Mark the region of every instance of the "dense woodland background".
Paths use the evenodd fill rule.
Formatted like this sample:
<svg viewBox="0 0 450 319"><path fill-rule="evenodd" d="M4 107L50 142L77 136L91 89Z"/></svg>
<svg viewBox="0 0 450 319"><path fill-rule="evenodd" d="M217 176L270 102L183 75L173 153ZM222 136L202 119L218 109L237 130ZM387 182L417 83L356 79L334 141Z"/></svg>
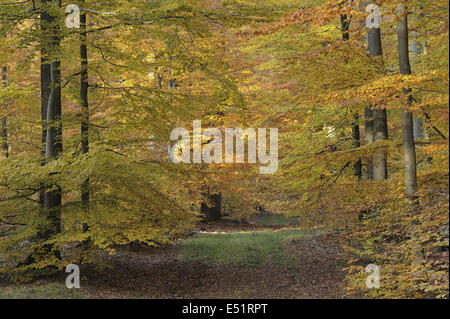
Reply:
<svg viewBox="0 0 450 319"><path fill-rule="evenodd" d="M1 155L0 160L0 276L8 281L30 280L64 268L68 263L103 264L98 250L114 253L117 247L136 243L159 246L177 242L195 231L199 221L223 218L244 223L263 211L298 218L300 228L338 233L339 244L344 250L347 291L369 297L405 298L448 298L449 85L448 52L449 5L447 1L395 0L374 1L381 9L381 28L366 26L368 1L280 0L184 0L28 1L0 0L0 64L2 75L0 94ZM279 128L279 170L273 175L261 175L256 164L175 164L168 162L169 133L176 127L192 128L192 120L202 120L203 127L236 128ZM383 269L380 289L365 290L365 267L372 262ZM79 28L66 28L67 5L76 4L81 10Z"/></svg>

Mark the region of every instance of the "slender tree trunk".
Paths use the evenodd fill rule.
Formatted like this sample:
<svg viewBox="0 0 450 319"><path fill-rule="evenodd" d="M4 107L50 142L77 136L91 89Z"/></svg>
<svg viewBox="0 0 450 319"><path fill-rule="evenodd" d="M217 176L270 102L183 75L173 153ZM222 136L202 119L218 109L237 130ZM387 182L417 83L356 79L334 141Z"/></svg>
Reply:
<svg viewBox="0 0 450 319"><path fill-rule="evenodd" d="M48 54L47 45L44 43L42 43L41 48L41 113L41 123L42 127L41 134L41 141L42 145L41 152L41 166L44 166L46 163L45 159L46 139L46 129L47 125L46 121L47 117L47 110L48 100L50 93L50 65L47 59ZM41 31L43 35L49 32L47 24L49 19L47 12L43 11L41 14ZM41 190L39 193L39 203L42 211L44 209L45 201L45 189L44 185L41 185Z"/></svg>
<svg viewBox="0 0 450 319"><path fill-rule="evenodd" d="M352 133L353 147L355 148L359 148L361 144L360 139L360 130L358 122L359 122L359 116L355 114L354 119L354 123L352 127ZM362 177L362 163L360 158L359 158L354 165L354 175L359 179L363 178Z"/></svg>
<svg viewBox="0 0 450 319"><path fill-rule="evenodd" d="M61 131L60 127L61 115L61 105L60 94L58 94L60 81L59 62L51 62L51 81L52 85L48 103L47 114L46 148L45 157L47 163L58 158L61 153ZM50 224L44 232L44 238L47 239L60 232L61 228L60 221L62 196L60 187L56 185L52 185L50 190L46 190L44 198L44 202L47 218L50 222Z"/></svg>
<svg viewBox="0 0 450 319"><path fill-rule="evenodd" d="M3 153L6 158L10 157L9 156L8 136L7 125L7 119L8 118L4 117L1 122L1 131L2 147Z"/></svg>
<svg viewBox="0 0 450 319"><path fill-rule="evenodd" d="M157 81L158 88L162 90L163 89L162 82L163 79L163 75L157 74L156 73Z"/></svg>
<svg viewBox="0 0 450 319"><path fill-rule="evenodd" d="M352 135L353 147L359 148L361 144L360 139L359 116L355 113L352 128ZM345 41L350 39L349 30L351 19L346 15L341 15L340 17L341 23L342 39ZM354 175L360 180L362 176L362 163L360 158L354 163Z"/></svg>
<svg viewBox="0 0 450 319"><path fill-rule="evenodd" d="M168 91L172 91L176 86L176 78L173 77L171 69L169 68L167 72L168 78ZM168 58L169 62L173 60L172 56L169 56Z"/></svg>
<svg viewBox="0 0 450 319"><path fill-rule="evenodd" d="M82 11L80 15L80 48L81 70L80 90L81 110L81 150L82 154L87 154L89 151L89 115L88 92L88 67L87 44L87 35L86 31L87 21L87 16L86 11ZM90 195L89 190L89 177L87 177L83 183L81 189L81 197L83 209L88 213L89 207L89 199ZM88 226L84 223L83 228L84 233L88 230Z"/></svg>
<svg viewBox="0 0 450 319"><path fill-rule="evenodd" d="M7 126L7 120L6 116L1 119L1 147L4 155L7 159L9 156L8 133ZM7 77L6 73L8 68L4 65L2 68L2 77L1 75L3 85L7 87Z"/></svg>
<svg viewBox="0 0 450 319"><path fill-rule="evenodd" d="M348 15L341 15L340 17L341 23L342 39L345 40L349 40L349 29L351 20L346 16Z"/></svg>
<svg viewBox="0 0 450 319"><path fill-rule="evenodd" d="M52 33L51 28L52 18L48 12L43 8L51 1L47 0L40 0L40 6L42 9L40 13L40 27L41 35L40 52L41 50L40 67L41 111L41 166L46 166L46 155L47 123L47 112L51 89L51 66L48 58L50 54L51 36ZM38 201L40 208L39 212L43 219L52 219L46 208L46 191L49 186L42 183L40 186L39 197ZM49 238L51 232L50 227L40 225L36 237L31 239L34 241L41 241ZM39 258L36 254L30 254L26 259L25 264L30 264L36 261L36 257ZM51 250L50 246L47 250Z"/></svg>
<svg viewBox="0 0 450 319"><path fill-rule="evenodd" d="M407 109L412 101L411 89L405 88L402 90L406 97L406 102L404 103L405 109L402 110L402 125L404 150L405 172L405 178L406 194L413 204L417 201L417 190L416 158L415 149L413 123L413 116ZM411 75L411 70L409 56L408 33L408 25L406 1L400 0L397 9L397 14L399 19L397 23L398 49L400 72L403 75Z"/></svg>
<svg viewBox="0 0 450 319"><path fill-rule="evenodd" d="M426 54L426 41L419 41L417 38L419 32L413 31L415 32L411 32L410 43L410 58L411 72L421 69L424 71L422 65L424 64L419 61L421 55ZM424 120L423 115L419 117L413 115L413 120L414 140L421 140L425 138L425 134ZM422 19L424 15L423 13L419 14L419 19ZM423 10L423 6L418 6L418 10Z"/></svg>
<svg viewBox="0 0 450 319"><path fill-rule="evenodd" d="M176 86L176 79L172 78L174 79L169 78L168 87L169 91L173 90ZM170 76L170 71L169 74Z"/></svg>
<svg viewBox="0 0 450 319"><path fill-rule="evenodd" d="M370 108L365 108L364 113L364 126L365 144L367 145L374 142L373 114L372 108L368 107ZM367 180L373 180L373 163L372 158L368 158L366 165L366 176ZM373 48L370 44L374 36L373 35L371 29L369 29L364 39L367 39L368 43L368 49ZM359 9L364 12L367 5L367 1L360 1L359 5ZM366 25L365 20L363 20L362 24L361 29ZM370 35L370 42L369 39L369 33Z"/></svg>
<svg viewBox="0 0 450 319"><path fill-rule="evenodd" d="M41 84L44 84L41 88L42 95L41 102L46 102L46 104L42 104L42 115L45 111L45 118L42 119L45 124L45 164L58 158L62 152L62 135L61 112L60 61L53 61L49 64L44 55L45 65L41 66ZM44 210L42 211L48 223L40 229L39 235L42 240L46 240L50 238L61 231L61 213L62 191L58 185L48 185L43 197ZM41 47L44 49L47 44L51 48L51 52L55 53L59 46L59 24L55 17L50 14L44 9L41 14L41 26L44 25L43 34L43 42ZM41 0L42 7L49 5L54 5L61 6L61 2L57 1L56 3L49 0ZM54 253L59 257L59 251ZM47 247L48 250L52 250L52 247Z"/></svg>
<svg viewBox="0 0 450 319"><path fill-rule="evenodd" d="M414 139L417 140L422 140L425 138L424 129L424 122L422 118L418 117L413 117L413 127Z"/></svg>
<svg viewBox="0 0 450 319"><path fill-rule="evenodd" d="M41 44L40 43L41 51L40 81L41 87L41 124L42 128L41 133L41 141L42 145L41 150L41 166L45 166L46 163L45 158L46 143L47 111L48 100L50 92L50 65L48 61L48 56L49 54L48 49L50 44L46 42L45 35L49 34L49 30L50 16L46 10L41 10L40 17L40 29L42 37ZM41 211L44 211L45 207L45 185L41 185L41 189L39 193L39 202ZM40 0L41 6L49 0Z"/></svg>
<svg viewBox="0 0 450 319"><path fill-rule="evenodd" d="M388 139L387 116L386 109L373 109L374 129L374 142L386 140ZM387 173L388 175L387 166L387 158L386 153L374 153L373 162L373 179L376 181L384 180L387 179Z"/></svg>
<svg viewBox="0 0 450 319"><path fill-rule="evenodd" d="M404 150L405 172L405 182L407 197L413 201L417 200L417 182L416 163L416 159L415 146L413 132L413 125L412 114L406 110L402 110L402 122L403 138ZM404 93L411 95L411 90L405 90Z"/></svg>
<svg viewBox="0 0 450 319"><path fill-rule="evenodd" d="M372 109L373 119L373 134L374 142L385 140L388 138L386 109ZM380 28L375 27L368 30L368 48L370 56L375 57L382 55L381 32ZM387 179L387 157L385 153L378 153L373 156L373 180L383 180Z"/></svg>
<svg viewBox="0 0 450 319"><path fill-rule="evenodd" d="M366 108L364 116L365 116L365 144L369 144L374 142L374 129L373 112L370 108ZM367 179L369 180L373 180L373 162L371 158L370 157L367 161Z"/></svg>

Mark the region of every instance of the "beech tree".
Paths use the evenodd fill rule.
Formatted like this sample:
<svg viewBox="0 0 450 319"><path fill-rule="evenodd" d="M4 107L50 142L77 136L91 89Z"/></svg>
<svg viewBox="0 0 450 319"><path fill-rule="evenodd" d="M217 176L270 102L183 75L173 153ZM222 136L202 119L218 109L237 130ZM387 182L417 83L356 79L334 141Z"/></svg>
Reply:
<svg viewBox="0 0 450 319"><path fill-rule="evenodd" d="M61 1L41 0L40 4L41 14L41 82L41 96L42 120L45 130L45 165L51 164L53 161L57 161L61 155L62 151L62 129L61 78L61 63L58 58L61 38L61 22L59 16L55 13L57 8L61 8ZM47 251L43 254L54 253L59 259L59 252L46 242L61 231L61 215L62 193L60 186L56 183L44 184L44 195L42 212L45 222L38 226L39 229L38 238L45 243L44 246ZM50 174L56 174L55 171ZM37 259L42 256L36 256Z"/></svg>
<svg viewBox="0 0 450 319"><path fill-rule="evenodd" d="M406 102L404 102L405 109L402 109L402 125L404 150L405 172L405 181L407 197L413 202L417 200L418 192L417 186L416 157L414 138L414 132L413 115L408 109L412 102L412 90L409 88L403 88ZM408 16L407 2L402 0L398 3L397 15L398 19L397 26L398 48L399 63L400 69L400 74L405 75L410 75L411 71L409 53Z"/></svg>
<svg viewBox="0 0 450 319"><path fill-rule="evenodd" d="M380 11L379 7L372 2L371 6L366 7L366 11L369 10L373 16L368 18L369 20L374 19L371 25L366 27L370 28L367 35L368 39L368 49L371 57L375 57L379 68L378 72L384 72L383 67L382 56L383 54L381 38L381 28ZM373 118L373 140L374 142L386 140L388 139L387 113L385 108L380 108L373 104L373 109L367 113L369 120L367 121L371 121L370 116ZM373 179L377 181L387 179L387 161L386 154L382 153L376 153L373 158ZM367 135L370 135L369 131Z"/></svg>
<svg viewBox="0 0 450 319"><path fill-rule="evenodd" d="M1 120L1 138L2 150L4 154L5 157L8 157L9 155L8 134L7 125L7 119L8 118L4 117ZM7 74L6 76L7 70L7 66L2 66L2 76L1 74L2 80L2 84L7 87ZM7 105L4 106L7 107Z"/></svg>

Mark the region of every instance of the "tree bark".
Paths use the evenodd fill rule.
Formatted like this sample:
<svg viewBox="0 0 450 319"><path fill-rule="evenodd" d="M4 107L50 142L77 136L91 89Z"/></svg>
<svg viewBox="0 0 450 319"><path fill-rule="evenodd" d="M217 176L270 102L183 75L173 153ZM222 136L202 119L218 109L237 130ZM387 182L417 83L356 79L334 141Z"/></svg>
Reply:
<svg viewBox="0 0 450 319"><path fill-rule="evenodd" d="M374 142L374 131L373 112L370 108L366 108L364 116L365 116L365 144L369 144ZM369 180L373 180L373 162L371 158L370 157L367 161L367 179Z"/></svg>
<svg viewBox="0 0 450 319"><path fill-rule="evenodd" d="M86 155L89 151L89 119L88 86L88 66L87 43L87 34L86 30L87 24L87 16L86 11L82 11L80 15L80 54L81 66L80 89L81 111L81 153ZM89 208L89 200L90 196L89 187L89 177L87 177L81 187L81 194L82 206L85 212L88 212ZM88 230L88 226L84 223L83 228L84 233ZM86 1L82 0L83 4Z"/></svg>
<svg viewBox="0 0 450 319"><path fill-rule="evenodd" d="M374 133L374 142L386 140L388 139L387 114L385 109L373 109ZM384 180L387 179L387 173L388 175L387 166L387 157L385 153L380 153L374 154L373 159L373 179L376 181Z"/></svg>
<svg viewBox="0 0 450 319"><path fill-rule="evenodd" d="M376 56L380 56L384 53L382 53L381 36L381 32L380 28L372 28L368 30L368 48L370 56L374 57Z"/></svg>
<svg viewBox="0 0 450 319"><path fill-rule="evenodd" d="M43 41L41 44L41 68L40 73L41 77L40 81L41 87L41 128L42 126L41 135L41 141L42 145L41 152L41 166L44 166L46 163L45 159L46 139L46 129L47 125L46 121L47 117L47 110L48 100L50 93L50 65L48 61L48 44ZM43 10L40 15L40 27L42 35L49 33L49 28L48 23L50 22L50 18L47 12ZM45 200L45 192L44 185L41 185L41 190L39 193L39 202L41 210L44 210ZM41 0L41 4L48 1Z"/></svg>
<svg viewBox="0 0 450 319"><path fill-rule="evenodd" d="M208 198L210 202L210 207L205 203L201 203L201 211L204 215L204 219L206 222L217 221L221 219L222 215L221 211L222 201L222 197L221 193L217 193L219 194L210 194L209 193Z"/></svg>
<svg viewBox="0 0 450 319"><path fill-rule="evenodd" d="M346 14L340 16L341 24L342 39L345 40L349 40L349 29L351 20L348 18Z"/></svg>
<svg viewBox="0 0 450 319"><path fill-rule="evenodd" d="M352 127L352 133L353 147L355 148L359 148L361 144L360 139L360 130L358 122L359 120L359 116L355 114L354 119L354 123ZM355 162L354 167L354 175L359 179L363 178L362 177L362 163L360 158Z"/></svg>
<svg viewBox="0 0 450 319"><path fill-rule="evenodd" d="M402 123L405 169L405 178L406 194L412 203L417 202L417 184L416 161L413 118L412 113L408 111L408 107L412 102L411 88L404 88L403 92L406 97L405 107L402 111ZM399 19L397 23L398 49L400 72L403 75L410 75L411 71L409 55L408 34L408 25L406 1L400 0L397 9L397 15Z"/></svg>
<svg viewBox="0 0 450 319"><path fill-rule="evenodd" d="M413 117L413 123L414 139L417 140L421 140L425 138L424 129L424 122L422 118L418 117Z"/></svg>
<svg viewBox="0 0 450 319"><path fill-rule="evenodd" d="M352 135L353 147L359 148L361 144L360 139L359 116L355 113L352 128ZM348 31L349 31L351 20L347 15L340 15L341 24L342 40L346 41L350 39L350 35ZM357 159L354 165L354 175L360 180L362 176L362 164L361 159Z"/></svg>
<svg viewBox="0 0 450 319"><path fill-rule="evenodd" d="M385 140L388 138L387 127L387 120L386 109L372 109L373 119L373 137L374 142ZM381 56L382 54L381 32L380 28L371 28L368 32L368 48L370 56L374 57ZM385 153L378 153L373 156L373 180L383 180L387 179L387 157Z"/></svg>
<svg viewBox="0 0 450 319"><path fill-rule="evenodd" d="M410 60L411 72L417 70L422 69L423 62L420 61L419 57L426 53L426 41L421 42L417 39L418 31L413 31L409 40L410 44ZM419 117L413 115L413 120L414 140L421 140L425 138L425 132L423 115ZM418 10L423 10L423 6L418 6ZM423 18L423 13L419 14L419 19Z"/></svg>
<svg viewBox="0 0 450 319"><path fill-rule="evenodd" d="M5 117L3 117L1 123L1 130L2 148L3 152L5 157L8 158L9 156L8 136L7 125L7 118Z"/></svg>
<svg viewBox="0 0 450 319"><path fill-rule="evenodd" d="M8 133L7 126L7 118L6 116L1 119L1 143L4 156L7 158L9 157ZM1 75L3 85L7 87L7 77L6 73L8 68L4 65L2 68L2 77Z"/></svg>
<svg viewBox="0 0 450 319"><path fill-rule="evenodd" d="M62 134L61 111L60 63L58 60L48 63L47 57L49 52L43 51L47 54L42 58L45 64L41 66L41 90L42 114L46 116L42 119L45 124L45 163L57 159L62 152ZM48 223L40 228L39 237L45 241L61 231L61 213L62 191L58 185L48 185L43 197L44 210L42 212ZM41 13L41 27L44 26L42 30L43 42L41 46L45 51L45 45L49 45L52 54L59 48L59 24L55 17L50 14L45 8L48 5L62 6L60 0L55 3L49 0L41 0L41 5L44 9ZM50 246L46 248L52 249ZM59 256L59 252L55 254Z"/></svg>

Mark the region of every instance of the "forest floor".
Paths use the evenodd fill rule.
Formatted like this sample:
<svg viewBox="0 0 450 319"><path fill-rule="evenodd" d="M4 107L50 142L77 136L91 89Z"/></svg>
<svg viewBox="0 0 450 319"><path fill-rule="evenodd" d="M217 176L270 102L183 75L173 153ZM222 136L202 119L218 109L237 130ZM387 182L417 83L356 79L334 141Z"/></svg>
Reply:
<svg viewBox="0 0 450 319"><path fill-rule="evenodd" d="M103 255L108 267L103 270L97 270L87 267L81 267L81 288L68 290L64 285L65 274L59 278L20 286L0 286L0 298L301 298L345 298L344 275L340 268L343 263L341 257L342 252L335 236L317 231L306 231L290 227L288 223L281 225L270 225L266 223L247 225L223 223L201 225L200 232L178 244L165 247L130 247L118 249L116 255Z"/></svg>

